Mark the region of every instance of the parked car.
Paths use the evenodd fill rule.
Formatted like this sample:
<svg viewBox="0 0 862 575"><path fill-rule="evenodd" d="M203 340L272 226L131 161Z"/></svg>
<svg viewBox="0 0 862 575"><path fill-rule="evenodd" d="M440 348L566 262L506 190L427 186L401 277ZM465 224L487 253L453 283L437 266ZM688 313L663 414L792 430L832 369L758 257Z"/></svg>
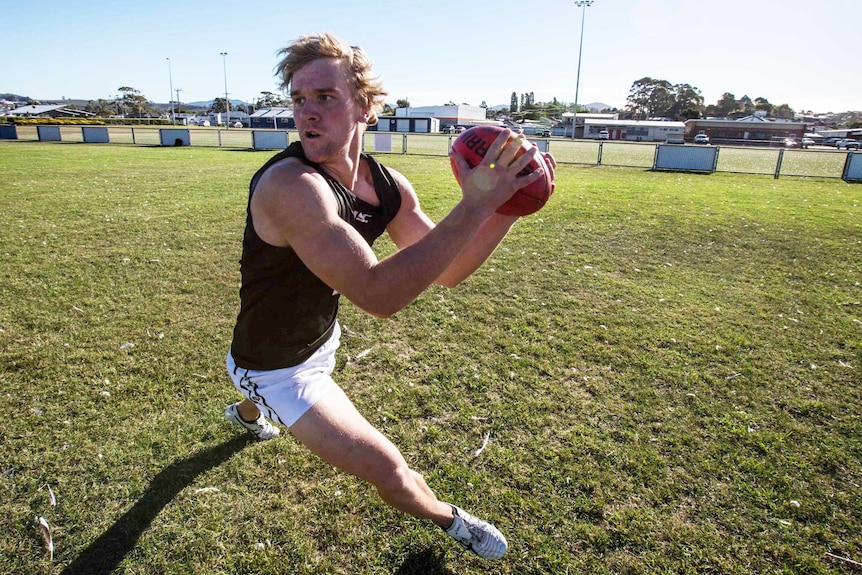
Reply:
<svg viewBox="0 0 862 575"><path fill-rule="evenodd" d="M793 148L798 146L799 145L795 138L785 138L782 143L783 147L788 148Z"/></svg>
<svg viewBox="0 0 862 575"><path fill-rule="evenodd" d="M697 134L694 138L694 143L697 144L709 144L710 140L708 135L706 134Z"/></svg>
<svg viewBox="0 0 862 575"><path fill-rule="evenodd" d="M800 146L802 149L806 149L810 146L815 145L815 141L811 138L802 138Z"/></svg>
<svg viewBox="0 0 862 575"><path fill-rule="evenodd" d="M543 137L550 137L551 133L551 130L546 128L542 128L544 129L537 129L535 133L536 136Z"/></svg>
<svg viewBox="0 0 862 575"><path fill-rule="evenodd" d="M856 139L846 138L845 139L839 140L835 143L837 149L847 149L847 150L851 149L859 150L859 143Z"/></svg>
<svg viewBox="0 0 862 575"><path fill-rule="evenodd" d="M609 138L609 131L607 130L601 130L598 135L598 139L603 140L608 140Z"/></svg>

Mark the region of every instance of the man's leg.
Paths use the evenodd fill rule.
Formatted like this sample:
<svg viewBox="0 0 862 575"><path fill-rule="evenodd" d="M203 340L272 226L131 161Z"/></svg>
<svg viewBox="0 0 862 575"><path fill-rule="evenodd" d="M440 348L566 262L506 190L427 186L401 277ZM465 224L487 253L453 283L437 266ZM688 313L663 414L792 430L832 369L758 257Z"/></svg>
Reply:
<svg viewBox="0 0 862 575"><path fill-rule="evenodd" d="M289 428L291 433L321 459L373 485L385 503L415 517L428 519L445 529L453 523L453 508L449 504L439 501L420 474L410 469L399 450L361 415L340 387L336 386Z"/></svg>
<svg viewBox="0 0 862 575"><path fill-rule="evenodd" d="M256 421L261 413L255 404L247 398L245 398L238 404L237 409L240 416L247 421Z"/></svg>

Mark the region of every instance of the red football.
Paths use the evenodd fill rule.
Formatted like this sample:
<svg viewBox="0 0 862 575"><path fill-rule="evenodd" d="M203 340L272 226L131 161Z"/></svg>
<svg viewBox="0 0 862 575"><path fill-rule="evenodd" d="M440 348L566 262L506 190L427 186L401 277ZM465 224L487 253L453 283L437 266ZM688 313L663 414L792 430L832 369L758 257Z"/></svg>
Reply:
<svg viewBox="0 0 862 575"><path fill-rule="evenodd" d="M542 156L538 155L519 175L525 175L542 166L544 172L544 177L519 190L507 201L499 207L496 211L503 214L521 216L532 214L542 208L549 198L553 190L553 185L550 172ZM465 158L470 167L474 167L482 161L487 150L504 128L497 126L476 126L465 131L455 140L452 146L453 150ZM457 181L461 182L455 165L452 161L452 168ZM524 140L522 146L525 151L534 145Z"/></svg>

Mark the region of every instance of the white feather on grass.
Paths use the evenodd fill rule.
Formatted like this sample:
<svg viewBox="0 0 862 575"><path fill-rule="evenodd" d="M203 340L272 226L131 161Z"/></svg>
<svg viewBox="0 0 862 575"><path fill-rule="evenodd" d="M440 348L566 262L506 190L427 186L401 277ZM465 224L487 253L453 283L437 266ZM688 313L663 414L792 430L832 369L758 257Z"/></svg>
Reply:
<svg viewBox="0 0 862 575"><path fill-rule="evenodd" d="M487 432L484 438L484 440L480 448L479 448L474 452L473 457L476 458L480 456L487 446L489 442L490 436L490 432Z"/></svg>
<svg viewBox="0 0 862 575"><path fill-rule="evenodd" d="M41 516L36 517L36 521L40 528L41 534L47 550L49 552L50 560L53 561L54 546L53 542L51 529L47 521Z"/></svg>

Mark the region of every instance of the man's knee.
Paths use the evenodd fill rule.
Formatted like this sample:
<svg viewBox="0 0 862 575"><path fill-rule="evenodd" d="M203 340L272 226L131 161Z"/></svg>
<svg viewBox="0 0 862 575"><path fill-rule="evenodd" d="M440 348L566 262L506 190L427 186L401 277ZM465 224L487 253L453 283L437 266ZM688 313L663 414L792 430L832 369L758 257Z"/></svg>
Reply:
<svg viewBox="0 0 862 575"><path fill-rule="evenodd" d="M374 482L375 486L380 492L387 493L399 493L407 491L412 491L415 487L414 472L403 462L392 461L387 465L381 466L377 468Z"/></svg>

